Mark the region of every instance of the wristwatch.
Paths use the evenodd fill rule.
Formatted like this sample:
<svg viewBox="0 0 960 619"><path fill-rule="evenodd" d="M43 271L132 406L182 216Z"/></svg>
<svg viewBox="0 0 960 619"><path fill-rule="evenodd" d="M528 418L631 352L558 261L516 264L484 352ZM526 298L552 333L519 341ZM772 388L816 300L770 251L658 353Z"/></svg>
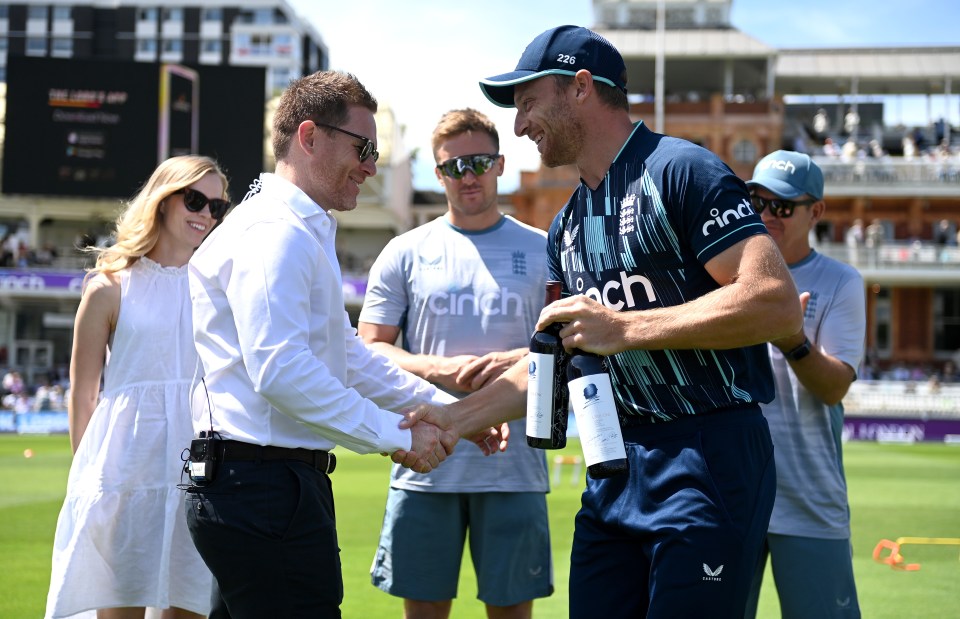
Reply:
<svg viewBox="0 0 960 619"><path fill-rule="evenodd" d="M795 362L804 358L810 354L812 345L809 339L805 337L803 343L784 353L784 356L788 359Z"/></svg>

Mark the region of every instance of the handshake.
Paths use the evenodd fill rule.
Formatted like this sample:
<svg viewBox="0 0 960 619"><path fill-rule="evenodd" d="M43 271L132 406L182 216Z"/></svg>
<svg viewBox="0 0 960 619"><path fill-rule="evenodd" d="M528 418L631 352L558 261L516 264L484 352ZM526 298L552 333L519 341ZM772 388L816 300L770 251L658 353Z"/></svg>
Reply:
<svg viewBox="0 0 960 619"><path fill-rule="evenodd" d="M421 405L404 413L404 419L399 423L399 428L411 430L412 442L410 451L399 450L390 455L392 461L420 473L428 473L439 466L453 451L461 436L473 442L487 456L506 450L509 437L509 429L507 423L472 433L468 430L463 434L449 415L445 413L445 407Z"/></svg>

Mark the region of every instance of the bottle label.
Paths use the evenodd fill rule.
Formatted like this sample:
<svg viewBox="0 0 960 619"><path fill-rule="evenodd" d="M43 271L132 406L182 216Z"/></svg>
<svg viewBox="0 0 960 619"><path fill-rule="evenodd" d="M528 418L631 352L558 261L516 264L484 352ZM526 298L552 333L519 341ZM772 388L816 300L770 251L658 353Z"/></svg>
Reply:
<svg viewBox="0 0 960 619"><path fill-rule="evenodd" d="M568 383L570 398L575 416L585 459L587 466L606 461L626 458L625 450L611 383L608 374L595 374L573 379Z"/></svg>
<svg viewBox="0 0 960 619"><path fill-rule="evenodd" d="M526 435L535 438L547 439L551 438L552 421L551 417L553 408L554 361L553 355L530 352L528 356L528 383L526 425Z"/></svg>

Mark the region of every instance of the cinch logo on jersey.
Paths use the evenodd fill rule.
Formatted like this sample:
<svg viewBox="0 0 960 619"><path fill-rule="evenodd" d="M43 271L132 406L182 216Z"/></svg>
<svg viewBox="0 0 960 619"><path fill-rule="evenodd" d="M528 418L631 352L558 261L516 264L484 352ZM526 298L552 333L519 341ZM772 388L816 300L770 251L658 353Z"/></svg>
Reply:
<svg viewBox="0 0 960 619"><path fill-rule="evenodd" d="M630 309L638 308L638 304L634 294L634 285L640 285L649 303L654 303L657 299L652 283L647 277L640 275L630 275L622 270L619 274L619 281L613 279L604 283L602 292L595 286L583 291L584 281L580 276L576 281L576 288L579 293L592 298L610 309L619 311L625 306ZM618 292L614 292L622 290L622 295Z"/></svg>
<svg viewBox="0 0 960 619"><path fill-rule="evenodd" d="M710 229L715 226L722 228L729 224L731 217L738 220L753 213L753 210L748 199L743 199L736 209L728 209L721 214L716 208L710 210L710 216L714 219L710 219L705 222L702 229L702 233L705 237L711 234Z"/></svg>
<svg viewBox="0 0 960 619"><path fill-rule="evenodd" d="M758 165L754 175L756 176L756 172L757 172L771 168L784 171L793 174L796 170L795 166L791 161L772 159L774 160L761 161Z"/></svg>
<svg viewBox="0 0 960 619"><path fill-rule="evenodd" d="M427 303L428 310L437 316L480 316L511 315L519 318L523 316L523 298L520 294L512 293L506 288L502 288L497 291L490 292L477 296L469 292L440 292L431 295Z"/></svg>

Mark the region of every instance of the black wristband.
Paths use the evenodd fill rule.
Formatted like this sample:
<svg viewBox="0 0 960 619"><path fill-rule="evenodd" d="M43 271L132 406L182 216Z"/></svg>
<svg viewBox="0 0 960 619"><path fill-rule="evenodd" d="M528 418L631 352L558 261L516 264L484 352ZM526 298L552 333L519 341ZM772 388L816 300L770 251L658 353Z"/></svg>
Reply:
<svg viewBox="0 0 960 619"><path fill-rule="evenodd" d="M812 345L809 339L805 337L804 342L789 351L784 353L784 356L788 359L795 362L804 358L810 354Z"/></svg>

